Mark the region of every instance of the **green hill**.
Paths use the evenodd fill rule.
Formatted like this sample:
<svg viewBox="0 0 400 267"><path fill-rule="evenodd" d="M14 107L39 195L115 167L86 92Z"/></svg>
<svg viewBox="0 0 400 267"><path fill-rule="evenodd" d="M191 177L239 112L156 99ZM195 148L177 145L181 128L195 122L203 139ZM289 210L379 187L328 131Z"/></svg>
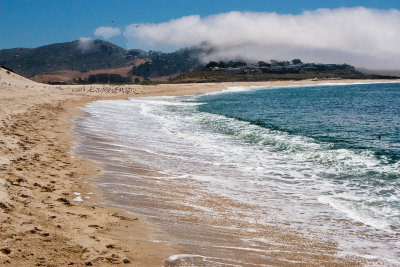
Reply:
<svg viewBox="0 0 400 267"><path fill-rule="evenodd" d="M187 48L188 49L181 49L177 51L170 53L166 53L150 51L149 54L149 61L138 66L133 67L132 71L132 75L139 76L147 78L155 78L157 77L174 75L175 74L186 73L190 71L196 67L200 66L201 64L198 58L196 50Z"/></svg>
<svg viewBox="0 0 400 267"><path fill-rule="evenodd" d="M180 83L185 82L213 82L236 81L258 81L291 79L292 80L316 78L321 79L337 79L396 78L391 76L382 75L366 74L356 70L353 66L348 65L304 63L298 58L291 61L281 61L271 60L270 63L262 61L256 62L229 61L225 62L211 62L205 65L200 62L200 55L211 52L200 47L187 48L168 53L153 51L147 52L135 49L127 50L108 42L100 40L91 40L85 42L77 41L53 44L31 49L25 48L5 49L0 51L0 66L4 66L27 78L33 78L40 82L51 83L93 83L114 82L121 83L140 79L141 81L149 79L165 81L168 77L170 82Z"/></svg>
<svg viewBox="0 0 400 267"><path fill-rule="evenodd" d="M31 77L35 75L51 73L62 70L75 70L84 72L92 70L114 68L122 67L132 65L135 58L144 56L145 52L138 50L126 50L118 46L111 43L99 40L92 40L87 47L83 47L80 41L53 44L31 49L23 48L8 49L0 50L0 64L12 69L17 73L26 77Z"/></svg>
<svg viewBox="0 0 400 267"><path fill-rule="evenodd" d="M210 62L206 66L197 68L181 75L171 78L169 82L178 83L192 83L217 82L259 81L282 80L324 79L397 79L398 77L394 76L370 74L365 74L356 70L353 66L345 64L328 64L302 63L298 63L293 60L297 65L287 61L279 62L274 62L274 65L261 61L256 64L249 64L245 62Z"/></svg>

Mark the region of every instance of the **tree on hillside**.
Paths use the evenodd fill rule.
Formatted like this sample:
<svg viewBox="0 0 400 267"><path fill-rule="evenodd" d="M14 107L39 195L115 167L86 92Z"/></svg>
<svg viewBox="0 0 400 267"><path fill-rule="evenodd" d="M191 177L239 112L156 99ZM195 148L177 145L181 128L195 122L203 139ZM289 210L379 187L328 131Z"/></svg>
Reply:
<svg viewBox="0 0 400 267"><path fill-rule="evenodd" d="M292 64L296 65L304 63L299 59L293 59L292 62Z"/></svg>
<svg viewBox="0 0 400 267"><path fill-rule="evenodd" d="M133 67L132 72L131 70L132 75L144 77L155 77L166 76L179 73L185 73L199 65L199 62L197 58L192 57L190 50L186 49L182 49L172 53L164 53L152 51L149 52L150 57L150 61L149 61L138 66Z"/></svg>
<svg viewBox="0 0 400 267"><path fill-rule="evenodd" d="M269 67L272 65L263 61L258 61L258 66L261 67Z"/></svg>
<svg viewBox="0 0 400 267"><path fill-rule="evenodd" d="M89 83L90 84L100 83L101 84L109 84L107 83L115 84L130 83L131 81L131 77L124 77L118 74L99 73L101 74L89 75L88 79L83 80L79 77L78 83L85 84Z"/></svg>

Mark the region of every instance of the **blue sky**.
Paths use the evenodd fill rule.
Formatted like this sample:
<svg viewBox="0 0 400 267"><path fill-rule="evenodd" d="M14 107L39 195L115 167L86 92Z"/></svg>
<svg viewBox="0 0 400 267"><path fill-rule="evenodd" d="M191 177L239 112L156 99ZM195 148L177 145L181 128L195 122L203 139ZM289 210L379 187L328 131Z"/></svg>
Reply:
<svg viewBox="0 0 400 267"><path fill-rule="evenodd" d="M332 8L361 6L378 9L400 9L400 0L351 0L347 1L341 0L336 1L332 0L275 0L271 1L267 0L177 0L154 1L150 0L139 1L127 0L0 0L0 49L19 47L26 47L31 48L53 43L71 41L84 37L99 38L94 35L94 30L100 26L120 27L122 31L126 25L137 23L158 23L185 16L197 14L204 17L209 15L235 11L275 12L281 14L299 14L306 10L314 10L320 8ZM109 38L109 41L117 44L123 47L127 47L127 40L121 36ZM112 24L110 20L116 20Z"/></svg>

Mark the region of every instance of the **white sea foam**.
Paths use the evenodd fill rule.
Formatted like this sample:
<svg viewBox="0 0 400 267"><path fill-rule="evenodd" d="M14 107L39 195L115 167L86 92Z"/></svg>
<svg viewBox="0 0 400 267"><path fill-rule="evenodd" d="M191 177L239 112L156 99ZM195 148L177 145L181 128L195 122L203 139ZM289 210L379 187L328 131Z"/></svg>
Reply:
<svg viewBox="0 0 400 267"><path fill-rule="evenodd" d="M269 131L259 127L220 116L205 114L201 114L180 118L173 114L166 117L161 113L154 112L158 108L168 106L171 101L159 101L152 98L133 102L140 107L139 112L146 117L138 121L138 126L127 127L121 128L117 126L117 132L125 138L137 137L142 134L142 130L147 131L153 135L159 135L158 139L162 144L164 150L160 150L160 142L153 142L154 138L145 138L149 145L140 146L140 150L146 154L164 157L168 156L168 160L185 161L193 151L186 151L186 147L195 147L198 152L205 152L205 155L196 155L196 163L219 165L224 166L228 165L239 170L254 170L261 174L272 170L276 173L275 177L296 177L296 179L306 179L317 176L321 172L327 172L334 173L340 170L346 169L350 171L354 168L356 172L377 168L378 162L374 158L355 154L347 150L327 150L308 138L289 135L275 131ZM266 147L261 147L259 151L255 151L231 138L215 134L211 136L206 132L200 132L198 126L192 129L186 125L196 123L207 120L228 128L233 128L238 138L245 138L248 133L259 135L259 145L271 143L272 149L283 148L283 152L273 151L276 155L268 158L264 158ZM146 120L147 126L154 127L149 129L140 129L137 135L131 129L137 127L142 128ZM141 162L150 166L155 158L142 157ZM164 167L167 171L171 162L167 161ZM309 165L316 160L321 166ZM290 171L284 166L291 161ZM229 145L224 146L218 145L228 141ZM389 171L381 168L392 168L380 166L381 171ZM226 162L221 162L219 158L224 158ZM280 171L286 169L286 174ZM290 155L284 151L291 151ZM197 174L196 178L203 177ZM147 118L151 113L151 119ZM187 131L181 131L182 127ZM153 165L159 166L159 162ZM210 180L209 176L204 180ZM125 121L121 124L126 126ZM330 167L326 168L328 162ZM193 131L198 132L193 135Z"/></svg>
<svg viewBox="0 0 400 267"><path fill-rule="evenodd" d="M272 86L267 84L266 85L256 86L231 86L226 88L225 90L213 92L207 93L208 94L218 94L223 93L240 92L251 91L255 90L264 89L271 89L276 88L276 86Z"/></svg>
<svg viewBox="0 0 400 267"><path fill-rule="evenodd" d="M167 177L159 177L159 183L164 179L181 180L196 184L199 191L210 192L246 204L257 206L257 211L240 211L248 216L249 221L254 220L253 213L258 212L264 216L256 221L266 225L279 222L292 227L310 228L314 231L333 233L344 230L339 227L351 228L352 233L371 231L368 227L353 227L350 223L343 226L335 224L335 219L359 221L378 230L391 233L398 231L393 225L400 226L398 210L387 207L383 210L367 203L380 201L378 192L379 187L375 187L358 178L369 172L399 174L399 165L382 165L370 152L359 153L344 149L334 149L327 144L316 143L313 139L270 130L244 122L222 116L198 112L197 108L199 103L195 103L197 97L154 97L148 98L132 99L128 101L101 101L90 104L85 110L91 118L81 122L87 134L98 136L106 136L114 141L114 147L107 149L121 155L107 158L118 166L123 167L125 162L133 161L152 169L162 170ZM345 239L338 235L334 235L339 243L345 243L351 248L359 246L361 242L357 236ZM115 187L117 192L125 194L139 194L121 188L131 188L129 184L117 183L112 185L102 184ZM194 198L188 203L181 203L211 214L216 211L204 206L199 206ZM385 181L385 190L398 190L391 185L391 181ZM146 190L142 193L157 198L157 191ZM257 90L262 88L235 88L230 91ZM378 240L376 244L383 251L387 244ZM383 201L400 201L392 195ZM343 179L330 179L338 174L343 174ZM125 177L141 178L128 172ZM355 194L343 194L348 190ZM386 256L383 252L378 256Z"/></svg>
<svg viewBox="0 0 400 267"><path fill-rule="evenodd" d="M327 196L322 196L317 199L322 203L327 204L338 210L342 211L350 218L363 223L370 226L387 231L392 232L390 225L385 219L378 219L371 217L371 214L366 211L361 210L357 210L354 205L348 202L349 198L345 199L338 199L337 197Z"/></svg>
<svg viewBox="0 0 400 267"><path fill-rule="evenodd" d="M324 82L315 84L301 85L271 85L267 83L265 85L257 86L232 86L228 87L224 90L206 93L205 95L210 95L226 93L244 92L258 90L274 89L289 88L313 87L326 86L342 86L355 85L378 84L387 84L400 83L399 81L384 81L386 82L379 81L373 82L375 81L369 81L367 82L346 82L348 83L340 82Z"/></svg>
<svg viewBox="0 0 400 267"><path fill-rule="evenodd" d="M200 257L203 258L204 256L192 254L175 254L177 255L172 255L168 257L168 260L171 261L175 261L179 259L191 257L190 258L196 257Z"/></svg>
<svg viewBox="0 0 400 267"><path fill-rule="evenodd" d="M218 262L222 259L210 257L206 257L201 255L191 254L178 254L169 256L167 261L180 264L177 266L195 266L199 264L201 266L228 266L239 267L243 265L238 264L233 264L225 262Z"/></svg>

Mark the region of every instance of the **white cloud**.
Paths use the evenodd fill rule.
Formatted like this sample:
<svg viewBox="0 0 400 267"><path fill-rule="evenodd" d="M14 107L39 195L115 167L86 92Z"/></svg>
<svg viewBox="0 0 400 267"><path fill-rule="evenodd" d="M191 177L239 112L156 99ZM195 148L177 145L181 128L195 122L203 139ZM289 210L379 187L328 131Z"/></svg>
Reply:
<svg viewBox="0 0 400 267"><path fill-rule="evenodd" d="M121 34L121 30L117 27L106 27L102 26L97 28L94 33L96 36L100 36L104 38L104 39L108 39L113 37L118 36Z"/></svg>
<svg viewBox="0 0 400 267"><path fill-rule="evenodd" d="M92 47L93 41L91 38L87 37L81 37L78 44L78 48L85 51L90 49Z"/></svg>
<svg viewBox="0 0 400 267"><path fill-rule="evenodd" d="M356 8L324 9L308 11L298 15L283 15L274 13L234 12L219 14L203 18L197 15L188 16L157 24L142 24L138 27L134 25L127 26L124 33L130 45L139 45L155 49L176 49L188 46L196 46L204 43L213 48L214 52L203 57L204 61L213 59L238 58L257 60L302 58L303 61L328 63L347 63L362 67L379 68L400 68L400 14L400 10L378 10L358 7Z"/></svg>

